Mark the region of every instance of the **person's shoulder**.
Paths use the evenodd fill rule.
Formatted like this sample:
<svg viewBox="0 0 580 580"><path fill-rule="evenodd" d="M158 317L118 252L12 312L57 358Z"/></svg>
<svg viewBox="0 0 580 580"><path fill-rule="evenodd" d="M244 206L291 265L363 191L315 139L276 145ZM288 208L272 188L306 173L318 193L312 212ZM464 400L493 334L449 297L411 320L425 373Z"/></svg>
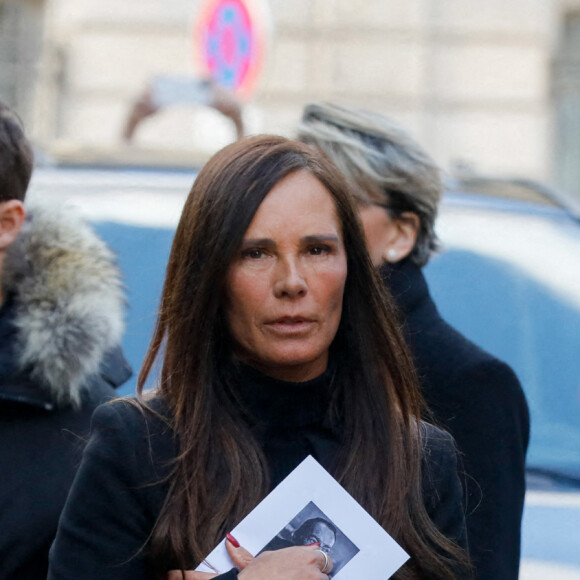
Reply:
<svg viewBox="0 0 580 580"><path fill-rule="evenodd" d="M447 381L461 384L461 388L471 396L485 384L485 389L480 393L488 395L496 393L505 400L512 397L523 401L524 397L519 379L510 365L475 343L445 321L441 320L446 332L437 333L439 346L435 346L432 352L439 358L439 363L445 371Z"/></svg>
<svg viewBox="0 0 580 580"><path fill-rule="evenodd" d="M418 358L417 363L422 371L432 375L431 379L436 385L443 380L446 384L457 381L461 381L464 376L468 375L474 380L492 372L496 384L498 380L508 388L517 389L519 385L519 380L510 366L471 340L441 317L434 306L432 312L428 320L419 313L410 316L411 333L409 338L415 354Z"/></svg>
<svg viewBox="0 0 580 580"><path fill-rule="evenodd" d="M92 415L91 430L92 439L114 439L137 444L141 442L161 438L169 439L173 435L170 418L170 414L164 402L157 398L142 400L132 397L124 397L107 402L98 406Z"/></svg>
<svg viewBox="0 0 580 580"><path fill-rule="evenodd" d="M142 476L152 480L159 470L177 454L176 442L167 406L159 399L141 400L134 398L122 398L100 405L93 414L91 425L91 434L85 451L87 455L104 459L112 459L117 463L122 462L129 466L134 464L139 467L134 468L146 475Z"/></svg>
<svg viewBox="0 0 580 580"><path fill-rule="evenodd" d="M464 361L460 371L455 377L456 382L464 393L463 400L471 407L480 407L480 412L489 407L493 408L502 407L506 409L512 409L527 414L528 405L522 385L514 370L507 363L480 349L483 354Z"/></svg>
<svg viewBox="0 0 580 580"><path fill-rule="evenodd" d="M148 429L154 426L160 426L164 425L169 426L170 413L166 405L160 398L142 399L134 397L121 397L106 402L97 406L93 414L93 425L98 426L116 425L122 426L127 430L134 432L135 429Z"/></svg>
<svg viewBox="0 0 580 580"><path fill-rule="evenodd" d="M508 365L474 342L446 321L441 319L438 335L441 340L441 348L449 351L449 356L453 356L454 360L460 367L467 368L481 365L486 366L490 365L492 366L499 365L509 369Z"/></svg>

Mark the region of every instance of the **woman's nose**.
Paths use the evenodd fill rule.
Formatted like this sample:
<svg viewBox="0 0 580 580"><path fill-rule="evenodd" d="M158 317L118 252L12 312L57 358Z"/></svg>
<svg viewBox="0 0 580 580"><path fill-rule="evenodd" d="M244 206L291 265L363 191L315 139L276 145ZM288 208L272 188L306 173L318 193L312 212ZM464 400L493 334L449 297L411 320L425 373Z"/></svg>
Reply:
<svg viewBox="0 0 580 580"><path fill-rule="evenodd" d="M307 284L299 263L294 258L288 259L280 260L276 269L276 277L274 283L274 292L277 297L286 297L295 298L306 294L308 289Z"/></svg>

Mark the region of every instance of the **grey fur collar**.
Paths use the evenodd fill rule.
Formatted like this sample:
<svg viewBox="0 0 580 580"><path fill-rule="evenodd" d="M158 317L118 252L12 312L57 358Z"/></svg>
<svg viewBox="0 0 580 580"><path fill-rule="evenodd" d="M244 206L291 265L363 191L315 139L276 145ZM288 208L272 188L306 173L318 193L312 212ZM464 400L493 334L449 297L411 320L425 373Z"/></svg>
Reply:
<svg viewBox="0 0 580 580"><path fill-rule="evenodd" d="M16 241L7 251L2 280L5 291L15 293L16 322L19 340L20 364L23 369L31 369L32 378L47 388L57 405L80 405L81 391L88 377L97 372L101 359L106 351L120 342L123 329L124 294L120 274L113 254L107 246L79 216L69 208L36 203L28 206L26 221Z"/></svg>

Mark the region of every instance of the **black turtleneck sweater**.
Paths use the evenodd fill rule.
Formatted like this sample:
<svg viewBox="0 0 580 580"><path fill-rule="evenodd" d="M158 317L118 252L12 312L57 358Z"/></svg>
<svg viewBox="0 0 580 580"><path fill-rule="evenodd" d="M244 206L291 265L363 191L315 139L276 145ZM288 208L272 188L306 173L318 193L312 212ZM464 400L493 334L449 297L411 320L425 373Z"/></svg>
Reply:
<svg viewBox="0 0 580 580"><path fill-rule="evenodd" d="M292 383L271 378L250 367L243 365L241 373L242 378L240 391L242 400L248 410L250 426L266 457L270 471L270 488L274 487L280 482L310 454L328 468L340 446L339 437L326 420L334 374L332 366L320 376L308 382Z"/></svg>
<svg viewBox="0 0 580 580"><path fill-rule="evenodd" d="M145 551L139 551L146 544L167 492L167 484L159 483L166 473L168 462L175 457L177 446L170 430L163 421L149 413L144 414L134 405L121 401L100 407L94 415L92 434L62 517L56 540L51 551L49 580L103 579L137 580L154 578ZM332 366L318 378L302 383L290 383L273 379L245 365L239 365L239 371L235 378L236 392L245 419L264 452L269 465L271 489L289 474L306 456L311 455L329 470L341 443L339 430L331 428L326 417L334 374ZM457 476L454 444L450 436L429 425L425 425L424 494L428 513L442 533L464 545L465 533L461 485ZM151 404L159 412L166 413L164 405L158 399ZM236 569L220 576L220 580L236 578Z"/></svg>
<svg viewBox="0 0 580 580"><path fill-rule="evenodd" d="M406 338L412 352L426 402L440 424L454 436L461 455L468 501L467 512L467 528L470 552L478 580L517 580L520 554L520 528L525 490L525 458L529 437L529 417L527 403L519 381L510 367L472 343L441 318L431 297L421 270L408 259L395 264L387 264L381 268L381 274L402 313Z"/></svg>

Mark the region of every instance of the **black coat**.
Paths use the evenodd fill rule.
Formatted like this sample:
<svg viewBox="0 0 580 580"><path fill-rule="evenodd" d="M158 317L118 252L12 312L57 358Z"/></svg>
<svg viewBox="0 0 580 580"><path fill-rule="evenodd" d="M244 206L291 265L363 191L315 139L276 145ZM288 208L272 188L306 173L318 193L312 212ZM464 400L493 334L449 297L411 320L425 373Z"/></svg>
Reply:
<svg viewBox="0 0 580 580"><path fill-rule="evenodd" d="M80 460L81 451L89 430L92 412L102 402L114 396L116 387L127 380L131 371L119 347L124 302L119 273L111 253L88 226L69 213L50 207L29 208L26 222L16 241L7 251L2 273L5 300L0 309L0 579L5 580L42 580L46 578L49 548L55 536L59 517Z"/></svg>
<svg viewBox="0 0 580 580"><path fill-rule="evenodd" d="M91 437L65 507L55 542L51 550L49 580L109 580L143 580L153 578L152 566L147 557L146 543L167 492L167 483L160 483L177 451L175 441L166 423L149 413L144 414L131 403L121 402L102 406L95 412ZM325 413L324 397L318 388L318 379L293 385L267 378L267 389L254 371L250 370L250 379L258 381L247 389L253 410L258 412L261 421L253 429L269 463L271 489L309 454L328 469L340 444L319 418ZM456 469L456 451L452 439L447 433L425 424L424 494L428 513L442 533L464 545L465 541L465 525L461 486ZM156 558L162 572L176 566L169 560L163 562ZM164 408L159 401L154 401L156 410L164 414ZM223 579L234 576L232 572Z"/></svg>
<svg viewBox="0 0 580 580"><path fill-rule="evenodd" d="M111 350L103 362L100 373L91 379L89 388L83 391L82 402L79 409L69 406L58 408L46 390L27 372L19 371L14 355L13 327L9 322L5 308L0 313L0 442L0 450L0 579L45 580L48 568L48 552L55 535L60 514L80 461L83 445L88 435L91 415L99 404L115 396L115 388L127 380L131 372L119 348Z"/></svg>
<svg viewBox="0 0 580 580"><path fill-rule="evenodd" d="M407 259L394 265L385 265L380 272L402 312L406 337L414 357L424 397L439 423L452 434L461 453L467 497L467 527L470 552L479 580L517 580L520 552L520 530L525 490L525 459L529 438L529 416L527 403L519 381L510 367L472 343L441 318L430 296L426 282L419 268Z"/></svg>

